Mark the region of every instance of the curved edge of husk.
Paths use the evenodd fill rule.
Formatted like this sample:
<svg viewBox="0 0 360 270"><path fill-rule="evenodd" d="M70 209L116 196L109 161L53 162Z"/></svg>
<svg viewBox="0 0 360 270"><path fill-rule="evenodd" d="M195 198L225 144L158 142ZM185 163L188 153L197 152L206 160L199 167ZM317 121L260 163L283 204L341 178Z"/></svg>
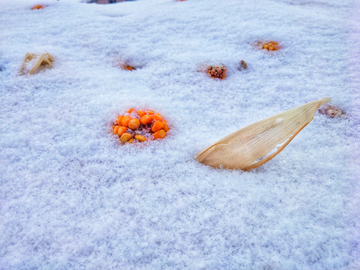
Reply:
<svg viewBox="0 0 360 270"><path fill-rule="evenodd" d="M38 60L34 66L29 72L30 76L31 75L38 69L40 65L44 65L48 64L51 69L53 67L51 63L52 62L54 61L53 57L47 52L40 56ZM26 53L24 60L21 66L20 73L22 73L24 68L24 65L26 61L29 61L37 57L38 57L38 55L31 53Z"/></svg>
<svg viewBox="0 0 360 270"><path fill-rule="evenodd" d="M25 57L22 63L19 73L21 73L23 70L25 62L29 60L33 60L32 59L37 57L37 55L32 53L26 53Z"/></svg>
<svg viewBox="0 0 360 270"><path fill-rule="evenodd" d="M38 69L40 65L43 65L48 64L50 67L51 68L53 67L50 61L53 61L53 57L48 53L44 53L46 54L42 54L39 59L35 65L29 72L31 75Z"/></svg>

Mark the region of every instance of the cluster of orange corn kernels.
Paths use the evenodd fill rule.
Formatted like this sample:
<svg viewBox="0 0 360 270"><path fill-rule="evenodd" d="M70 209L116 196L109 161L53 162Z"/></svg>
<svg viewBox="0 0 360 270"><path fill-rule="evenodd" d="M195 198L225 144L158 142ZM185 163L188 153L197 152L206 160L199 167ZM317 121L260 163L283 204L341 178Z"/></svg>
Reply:
<svg viewBox="0 0 360 270"><path fill-rule="evenodd" d="M116 121L112 128L113 134L119 136L120 142L125 143L144 142L150 140L158 139L162 139L166 136L166 132L170 130L167 123L159 113L156 113L151 110L146 111L130 109L127 113L118 117Z"/></svg>
<svg viewBox="0 0 360 270"><path fill-rule="evenodd" d="M225 79L227 70L224 65L220 65L222 66L211 66L207 67L206 71L208 75L212 78Z"/></svg>
<svg viewBox="0 0 360 270"><path fill-rule="evenodd" d="M267 41L269 42L259 42L257 45L263 49L270 51L276 51L280 48L277 42L271 41Z"/></svg>

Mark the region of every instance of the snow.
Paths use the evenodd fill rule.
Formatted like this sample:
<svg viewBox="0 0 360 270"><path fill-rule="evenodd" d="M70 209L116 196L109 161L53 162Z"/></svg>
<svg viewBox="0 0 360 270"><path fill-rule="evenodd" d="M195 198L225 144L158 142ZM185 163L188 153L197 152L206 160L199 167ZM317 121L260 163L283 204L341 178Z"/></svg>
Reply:
<svg viewBox="0 0 360 270"><path fill-rule="evenodd" d="M108 5L88 4L71 0L49 1L1 0L0 5L0 88L1 92L0 213L0 269L327 269L360 269L360 243L359 126L360 40L359 3L355 0L277 0L241 1L191 0L180 2L169 0L141 0ZM197 153L223 137L238 129L275 114L326 96L332 97L332 104L347 112L343 118L329 118L317 113L311 123L275 158L261 167L248 172L214 169L198 163L195 158ZM110 131L111 122L131 107L152 109L165 117L172 128L168 137L142 147L130 145L121 146ZM29 52L41 55L47 51L54 57L53 68L43 70L33 75L18 75L25 54ZM198 71L203 65L226 65L228 77L224 80L215 80ZM283 48L271 53L255 49L253 43L265 40L279 41ZM135 71L126 71L115 67L120 58L142 68ZM237 69L240 60L244 60L249 68L244 72ZM44 10L29 10L38 3L49 5Z"/></svg>

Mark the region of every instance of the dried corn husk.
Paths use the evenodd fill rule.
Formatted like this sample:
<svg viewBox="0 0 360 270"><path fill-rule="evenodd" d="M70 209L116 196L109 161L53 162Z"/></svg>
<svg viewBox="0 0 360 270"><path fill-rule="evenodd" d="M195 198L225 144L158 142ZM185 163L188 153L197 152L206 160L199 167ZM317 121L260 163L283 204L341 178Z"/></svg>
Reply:
<svg viewBox="0 0 360 270"><path fill-rule="evenodd" d="M20 70L20 73L23 72L24 68L26 62L31 61L37 58L38 58L36 62L32 68L30 69L29 74L31 75L38 69L40 65L44 65L48 64L50 67L51 68L53 67L51 63L52 61L53 63L53 58L49 53L45 53L40 56L37 55L32 53L27 53L25 56L25 57Z"/></svg>
<svg viewBox="0 0 360 270"><path fill-rule="evenodd" d="M197 157L199 162L217 168L240 169L246 171L260 166L273 158L283 150L290 142L308 123L312 121L314 115L319 106L331 101L330 97L308 103L257 122L239 130L227 136L198 154Z"/></svg>

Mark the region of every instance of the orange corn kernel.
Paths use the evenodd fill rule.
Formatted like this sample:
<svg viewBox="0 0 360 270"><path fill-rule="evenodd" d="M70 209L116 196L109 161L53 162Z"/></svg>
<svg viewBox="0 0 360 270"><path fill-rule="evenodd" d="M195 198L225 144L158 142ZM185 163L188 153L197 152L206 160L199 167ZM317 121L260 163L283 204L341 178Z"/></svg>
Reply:
<svg viewBox="0 0 360 270"><path fill-rule="evenodd" d="M163 121L163 118L159 115L161 114L157 113L153 115L153 118L154 120Z"/></svg>
<svg viewBox="0 0 360 270"><path fill-rule="evenodd" d="M136 67L131 66L127 64L122 64L121 67L122 69L132 71L132 70L136 70Z"/></svg>
<svg viewBox="0 0 360 270"><path fill-rule="evenodd" d="M117 133L119 136L120 136L126 132L127 131L127 127L123 126L119 126Z"/></svg>
<svg viewBox="0 0 360 270"><path fill-rule="evenodd" d="M168 126L166 121L163 121L164 127L165 128L163 128L166 132L170 130L170 128Z"/></svg>
<svg viewBox="0 0 360 270"><path fill-rule="evenodd" d="M127 141L130 145L131 144L134 142L134 138L131 139Z"/></svg>
<svg viewBox="0 0 360 270"><path fill-rule="evenodd" d="M130 114L135 110L132 108L128 110L129 115Z"/></svg>
<svg viewBox="0 0 360 270"><path fill-rule="evenodd" d="M40 10L38 9L44 9L45 6L41 5L36 5L30 9L34 10L36 9Z"/></svg>
<svg viewBox="0 0 360 270"><path fill-rule="evenodd" d="M119 126L113 126L113 135L119 134L118 133Z"/></svg>
<svg viewBox="0 0 360 270"><path fill-rule="evenodd" d="M123 116L119 116L117 119L116 123L118 124L116 125L121 125L121 123Z"/></svg>
<svg viewBox="0 0 360 270"><path fill-rule="evenodd" d="M152 116L148 115L143 115L145 116L142 116L140 120L141 124L146 125L151 123L152 121Z"/></svg>
<svg viewBox="0 0 360 270"><path fill-rule="evenodd" d="M161 121L155 121L155 122L152 127L152 129L151 127L152 132L156 132L162 129L163 129L164 125Z"/></svg>
<svg viewBox="0 0 360 270"><path fill-rule="evenodd" d="M140 110L136 112L138 113L137 114L141 117L147 114L145 113L147 112Z"/></svg>
<svg viewBox="0 0 360 270"><path fill-rule="evenodd" d="M158 131L153 134L155 139L161 139L165 137L166 136L166 132L162 129Z"/></svg>
<svg viewBox="0 0 360 270"><path fill-rule="evenodd" d="M126 133L122 134L122 136L120 137L120 141L123 143L124 143L130 140L131 138L132 140L132 134L128 133Z"/></svg>
<svg viewBox="0 0 360 270"><path fill-rule="evenodd" d="M124 116L121 121L121 125L124 126L126 126L127 127L129 122L131 119L131 117L129 116Z"/></svg>
<svg viewBox="0 0 360 270"><path fill-rule="evenodd" d="M147 113L150 115L153 115L154 113L154 111L150 110L149 109Z"/></svg>
<svg viewBox="0 0 360 270"><path fill-rule="evenodd" d="M128 126L129 128L134 130L139 128L140 124L140 121L138 119L134 118L133 118L128 122Z"/></svg>
<svg viewBox="0 0 360 270"><path fill-rule="evenodd" d="M135 135L135 139L141 142L143 142L147 141L146 137L145 137L141 135Z"/></svg>

